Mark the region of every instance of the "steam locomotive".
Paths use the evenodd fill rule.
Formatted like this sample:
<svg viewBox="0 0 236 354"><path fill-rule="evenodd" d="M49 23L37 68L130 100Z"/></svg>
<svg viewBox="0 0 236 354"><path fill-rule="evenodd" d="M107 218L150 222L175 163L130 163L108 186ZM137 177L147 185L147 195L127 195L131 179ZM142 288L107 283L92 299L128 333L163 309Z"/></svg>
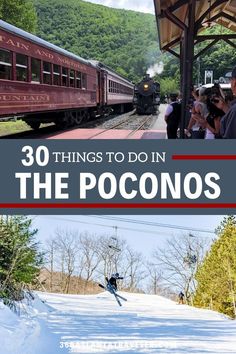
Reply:
<svg viewBox="0 0 236 354"><path fill-rule="evenodd" d="M136 113L141 115L144 114L155 114L157 111L158 107L160 104L160 85L157 81L156 83L148 74L144 76L143 80L136 85L134 91L134 96L133 103L136 108Z"/></svg>

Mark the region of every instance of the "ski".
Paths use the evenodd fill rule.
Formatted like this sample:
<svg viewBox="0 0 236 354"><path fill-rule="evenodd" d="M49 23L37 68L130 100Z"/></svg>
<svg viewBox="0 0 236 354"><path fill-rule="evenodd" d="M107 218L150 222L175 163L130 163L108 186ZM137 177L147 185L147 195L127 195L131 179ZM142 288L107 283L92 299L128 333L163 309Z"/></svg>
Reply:
<svg viewBox="0 0 236 354"><path fill-rule="evenodd" d="M108 291L112 294L113 294L119 306L122 306L121 302L118 297L114 289L110 286L109 289L107 286Z"/></svg>
<svg viewBox="0 0 236 354"><path fill-rule="evenodd" d="M112 286L111 287L114 291L116 295L116 296L125 301L127 301L127 299L123 297L116 293L116 292ZM107 282L107 287L109 283L109 282L108 278L107 277L105 278Z"/></svg>
<svg viewBox="0 0 236 354"><path fill-rule="evenodd" d="M102 284L98 284L99 286L100 287L105 290L106 290L112 294L116 299L119 305L119 306L123 306L122 305L119 299L124 300L122 301L127 301L127 299L120 295L116 293L112 286L105 286Z"/></svg>
<svg viewBox="0 0 236 354"><path fill-rule="evenodd" d="M117 297L124 301L127 301L127 299L120 295L116 293L115 293Z"/></svg>
<svg viewBox="0 0 236 354"><path fill-rule="evenodd" d="M103 285L99 283L98 286L104 289L105 289L107 288Z"/></svg>

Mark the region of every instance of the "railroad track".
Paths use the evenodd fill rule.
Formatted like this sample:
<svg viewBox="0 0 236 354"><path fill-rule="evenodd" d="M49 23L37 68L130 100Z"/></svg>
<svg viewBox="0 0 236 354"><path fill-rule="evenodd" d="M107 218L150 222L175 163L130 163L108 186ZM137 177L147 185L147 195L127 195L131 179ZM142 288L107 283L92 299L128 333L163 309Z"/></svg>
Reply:
<svg viewBox="0 0 236 354"><path fill-rule="evenodd" d="M89 121L79 126L71 127L63 130L59 129L54 125L43 127L37 130L29 130L8 135L0 136L0 139L32 139L47 138L52 137L58 133L59 134L69 132L78 129L94 129L92 128L100 129L100 131L96 133L91 135L88 139L92 139L102 135L109 131L120 129L127 130L127 134L123 139L130 139L135 133L143 128L151 122L153 118L153 115L139 116L135 114L135 111L133 111L120 115L114 115L103 117L99 117L93 121ZM115 120L115 123L112 121Z"/></svg>
<svg viewBox="0 0 236 354"><path fill-rule="evenodd" d="M78 129L93 128L114 118L117 115L110 115L112 116L99 117L95 120L89 121L78 126L70 127L64 129L60 129L53 124L49 126L45 127L42 127L36 130L30 129L25 131L21 131L14 133L0 136L0 139L29 139L44 138L44 136L47 136L52 134L70 131L76 129Z"/></svg>
<svg viewBox="0 0 236 354"><path fill-rule="evenodd" d="M118 129L116 128L121 129L122 126L127 126L127 123L128 125L130 121L134 119L137 120L137 116L135 114L131 114L123 120L122 121L100 131L95 134L91 135L89 138L89 140L113 130ZM149 115L147 116L138 116L140 121L138 125L124 137L124 139L128 139L132 137L135 133L143 128L147 123L153 119L153 115Z"/></svg>

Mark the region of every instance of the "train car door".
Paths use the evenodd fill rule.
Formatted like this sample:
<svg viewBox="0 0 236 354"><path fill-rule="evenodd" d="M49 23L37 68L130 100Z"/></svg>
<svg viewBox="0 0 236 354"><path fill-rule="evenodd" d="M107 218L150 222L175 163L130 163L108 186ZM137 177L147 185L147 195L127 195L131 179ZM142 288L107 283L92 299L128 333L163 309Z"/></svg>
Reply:
<svg viewBox="0 0 236 354"><path fill-rule="evenodd" d="M99 92L99 102L101 107L105 106L107 103L107 75L105 71L104 70L100 70L102 71L98 72L98 76Z"/></svg>
<svg viewBox="0 0 236 354"><path fill-rule="evenodd" d="M97 89L96 93L97 105L101 106L100 105L102 104L101 99L102 95L101 82L101 72L97 70Z"/></svg>
<svg viewBox="0 0 236 354"><path fill-rule="evenodd" d="M103 96L103 104L104 106L107 105L107 98L108 94L107 89L108 89L107 84L107 72L103 71L102 72L102 80Z"/></svg>

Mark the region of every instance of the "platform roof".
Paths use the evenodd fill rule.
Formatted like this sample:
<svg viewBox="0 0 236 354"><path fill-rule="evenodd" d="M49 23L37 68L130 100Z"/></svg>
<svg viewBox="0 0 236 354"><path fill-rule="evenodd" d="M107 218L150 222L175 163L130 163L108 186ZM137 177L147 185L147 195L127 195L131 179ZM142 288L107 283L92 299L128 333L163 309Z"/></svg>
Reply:
<svg viewBox="0 0 236 354"><path fill-rule="evenodd" d="M163 50L172 48L179 44L180 40L181 40L188 15L188 5L192 0L154 0L155 10L158 28L160 48ZM236 0L224 1L226 0L214 0L210 1L206 0L196 0L195 27L195 35L197 36L209 21L212 23L216 23L223 26L231 31L236 32ZM180 23L178 25L174 23L176 21Z"/></svg>

